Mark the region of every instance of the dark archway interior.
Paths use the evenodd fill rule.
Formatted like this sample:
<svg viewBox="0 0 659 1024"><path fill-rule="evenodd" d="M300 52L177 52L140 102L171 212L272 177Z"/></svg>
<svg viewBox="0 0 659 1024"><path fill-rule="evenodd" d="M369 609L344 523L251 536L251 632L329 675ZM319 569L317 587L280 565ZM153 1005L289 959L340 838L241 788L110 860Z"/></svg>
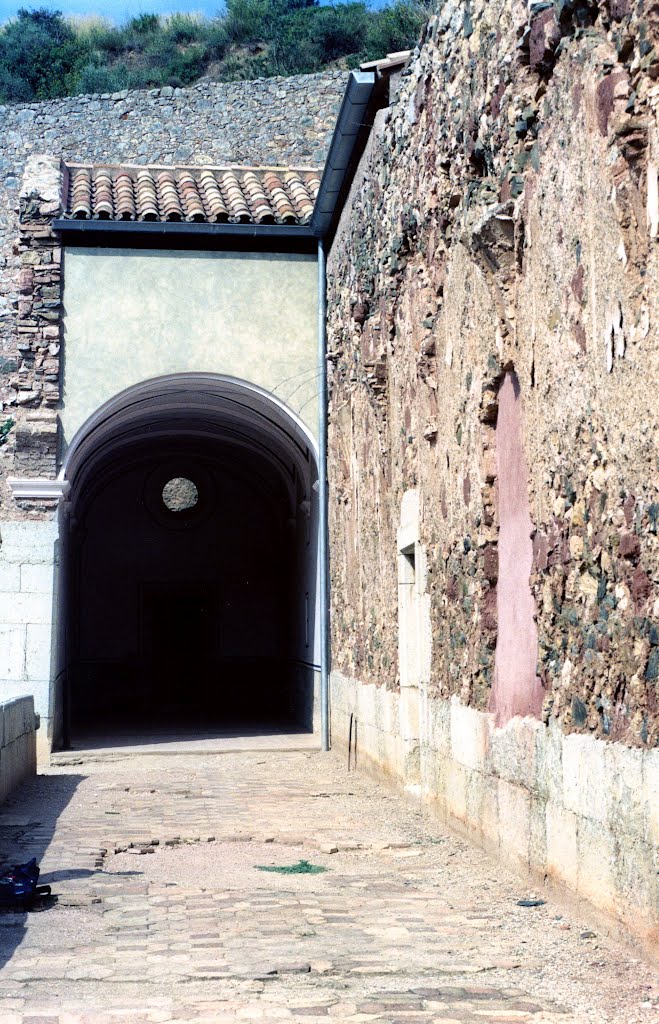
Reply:
<svg viewBox="0 0 659 1024"><path fill-rule="evenodd" d="M94 472L72 496L67 549L67 582L68 625L64 740L77 745L90 735L225 734L232 731L295 731L312 729L315 561L315 544L305 483L293 464L273 457L267 446L242 437L188 436L174 442L145 431L109 449L106 459L95 462Z"/></svg>

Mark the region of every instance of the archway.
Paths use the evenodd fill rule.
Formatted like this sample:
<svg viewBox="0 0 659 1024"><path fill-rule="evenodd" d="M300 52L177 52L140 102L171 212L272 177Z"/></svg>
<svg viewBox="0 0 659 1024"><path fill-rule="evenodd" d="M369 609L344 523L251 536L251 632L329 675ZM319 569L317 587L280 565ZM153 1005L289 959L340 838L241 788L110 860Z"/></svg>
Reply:
<svg viewBox="0 0 659 1024"><path fill-rule="evenodd" d="M185 374L153 379L121 393L100 409L72 439L61 474L70 486L61 512L63 620L56 691L55 742L61 746L107 735L220 735L232 731L312 730L319 657L317 602L317 465L313 439L305 425L272 395L246 382L211 374Z"/></svg>

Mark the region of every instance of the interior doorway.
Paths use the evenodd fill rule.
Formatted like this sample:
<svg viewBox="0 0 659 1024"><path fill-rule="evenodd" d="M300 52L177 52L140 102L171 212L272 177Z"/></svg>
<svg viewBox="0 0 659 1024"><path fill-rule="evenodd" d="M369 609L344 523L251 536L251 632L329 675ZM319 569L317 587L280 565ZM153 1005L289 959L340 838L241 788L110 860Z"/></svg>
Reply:
<svg viewBox="0 0 659 1024"><path fill-rule="evenodd" d="M57 746L86 746L107 739L210 736L236 733L313 731L317 674L317 470L312 444L301 425L268 395L241 382L205 375L187 375L150 381L115 398L73 445L65 470L71 486L63 511L63 599L66 625L60 643L56 729Z"/></svg>

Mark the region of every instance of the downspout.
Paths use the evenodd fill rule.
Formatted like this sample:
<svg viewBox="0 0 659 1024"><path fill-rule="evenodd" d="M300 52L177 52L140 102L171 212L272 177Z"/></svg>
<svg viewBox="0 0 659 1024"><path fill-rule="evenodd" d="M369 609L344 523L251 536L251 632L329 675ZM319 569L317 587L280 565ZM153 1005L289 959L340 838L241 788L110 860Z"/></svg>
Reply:
<svg viewBox="0 0 659 1024"><path fill-rule="evenodd" d="M326 259L323 239L318 240L318 346L319 412L318 434L319 444L319 542L320 608L320 652L321 674L320 694L321 710L321 749L327 752L330 748L329 683L331 648L330 644L329 575L328 498L327 449L328 401L326 347L326 319L327 307L326 284Z"/></svg>
<svg viewBox="0 0 659 1024"><path fill-rule="evenodd" d="M351 171L367 139L377 106L374 102L376 77L373 72L351 71L330 146L310 226L318 241L318 355L319 405L318 439L319 443L319 564L320 644L321 680L320 685L321 721L321 750L330 750L330 699L329 686L331 653L330 630L330 594L328 508L328 437L327 333L326 320L327 308L325 239L330 239L350 182Z"/></svg>

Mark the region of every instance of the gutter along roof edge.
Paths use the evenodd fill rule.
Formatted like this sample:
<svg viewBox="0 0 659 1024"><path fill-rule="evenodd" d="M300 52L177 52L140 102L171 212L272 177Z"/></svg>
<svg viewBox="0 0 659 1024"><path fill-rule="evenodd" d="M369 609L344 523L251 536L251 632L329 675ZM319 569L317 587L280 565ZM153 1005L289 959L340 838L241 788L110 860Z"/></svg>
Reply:
<svg viewBox="0 0 659 1024"><path fill-rule="evenodd" d="M318 239L326 237L340 211L341 200L346 191L349 175L354 163L354 153L357 142L370 128L368 113L376 83L376 73L369 71L351 71L332 138L311 220L311 227Z"/></svg>
<svg viewBox="0 0 659 1024"><path fill-rule="evenodd" d="M316 238L310 225L236 223L205 223L174 221L161 222L157 221L121 221L59 218L53 222L53 230L72 235L92 234L113 236L126 235L195 237L200 236L230 236L246 238L254 237L269 238Z"/></svg>

